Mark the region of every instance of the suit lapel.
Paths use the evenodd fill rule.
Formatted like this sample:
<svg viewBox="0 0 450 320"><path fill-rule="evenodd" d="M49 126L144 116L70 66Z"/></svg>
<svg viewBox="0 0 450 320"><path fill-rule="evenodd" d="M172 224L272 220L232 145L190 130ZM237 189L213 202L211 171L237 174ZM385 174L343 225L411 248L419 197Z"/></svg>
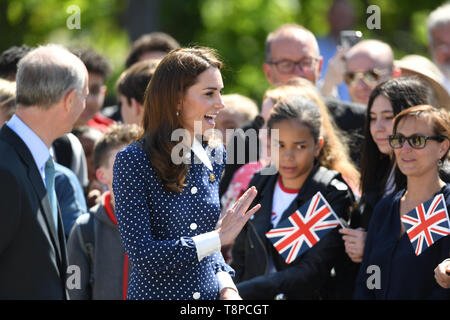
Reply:
<svg viewBox="0 0 450 320"><path fill-rule="evenodd" d="M14 148L22 159L28 170L28 177L40 201L41 208L46 224L45 229L49 230L50 237L56 250L55 249L60 261L61 259L61 249L52 214L51 209L50 201L41 176L30 151L20 137L16 134L6 125L4 125L1 130L1 134Z"/></svg>

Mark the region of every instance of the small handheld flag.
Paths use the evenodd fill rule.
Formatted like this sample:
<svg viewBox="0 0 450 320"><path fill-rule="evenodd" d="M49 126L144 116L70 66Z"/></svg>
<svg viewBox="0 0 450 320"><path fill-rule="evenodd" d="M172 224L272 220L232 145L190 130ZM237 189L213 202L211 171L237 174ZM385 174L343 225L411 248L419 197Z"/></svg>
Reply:
<svg viewBox="0 0 450 320"><path fill-rule="evenodd" d="M313 197L286 219L282 220L277 226L266 233L267 238L269 239L277 250L283 257L288 264L295 260L299 256L312 247L332 229L342 224L336 214L321 193L317 192Z"/></svg>
<svg viewBox="0 0 450 320"><path fill-rule="evenodd" d="M437 196L421 204L411 211L402 216L401 220L405 226L406 231L414 249L416 256L420 255L422 252L428 248L435 242L441 238L450 234L450 223L447 208L443 194L438 194Z"/></svg>

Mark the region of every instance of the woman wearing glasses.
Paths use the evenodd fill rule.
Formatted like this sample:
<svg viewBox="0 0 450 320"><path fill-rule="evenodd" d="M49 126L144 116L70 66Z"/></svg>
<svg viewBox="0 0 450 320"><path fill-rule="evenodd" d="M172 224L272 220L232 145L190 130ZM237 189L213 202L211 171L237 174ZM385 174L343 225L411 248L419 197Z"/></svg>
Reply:
<svg viewBox="0 0 450 320"><path fill-rule="evenodd" d="M383 199L376 205L370 224L362 263L356 284L355 298L360 299L450 299L450 291L439 286L434 278L434 268L447 257L450 251L450 240L448 226L448 214L444 210L450 203L450 186L440 179L439 171L444 165L449 150L450 118L446 112L427 105L422 105L403 110L394 118L393 135L388 136L389 145L393 149L398 168L407 178L406 188ZM442 207L444 214L442 220L436 219L431 212L438 212L439 205L425 206L426 213L422 215L419 208L416 215L423 222L413 228L422 227L425 243L410 241L413 231L407 224L402 223L402 218L406 221L407 215L417 207L442 193L445 203ZM436 237L436 233L440 233L442 237Z"/></svg>
<svg viewBox="0 0 450 320"><path fill-rule="evenodd" d="M397 186L394 180L393 152L388 143L388 137L393 131L393 118L404 109L417 105L430 103L432 96L431 89L423 84L418 78L398 78L389 80L378 85L373 91L369 99L366 116L363 145L360 165L361 169L361 197L359 205L360 214L353 214L351 228L345 228L340 230L344 240L347 254L353 262L361 263L367 230L373 209L378 201L384 196L392 193L395 189L399 190L405 187L407 181L402 174L398 173Z"/></svg>

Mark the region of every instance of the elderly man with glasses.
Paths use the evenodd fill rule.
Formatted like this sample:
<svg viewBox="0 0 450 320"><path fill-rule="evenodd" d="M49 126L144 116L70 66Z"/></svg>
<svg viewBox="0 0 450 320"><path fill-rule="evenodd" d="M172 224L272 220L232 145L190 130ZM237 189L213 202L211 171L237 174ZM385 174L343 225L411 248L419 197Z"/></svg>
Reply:
<svg viewBox="0 0 450 320"><path fill-rule="evenodd" d="M323 60L319 53L319 48L315 36L308 30L302 26L293 24L286 24L269 34L266 40L265 49L265 54L266 60L263 65L263 69L268 80L271 84L284 84L289 81L292 77L300 77L305 78L314 83L319 79Z"/></svg>
<svg viewBox="0 0 450 320"><path fill-rule="evenodd" d="M292 79L296 77L304 78L316 84L319 80L323 62L323 58L320 55L318 43L313 33L302 26L295 24L285 24L276 29L267 36L265 46L265 61L263 64L263 70L269 83L275 86L286 84ZM359 156L358 151L361 143L362 135L362 128L364 124L365 116L365 106L355 103L347 103L331 97L327 97L324 101L330 113L333 117L338 127L349 135L349 148L351 151L351 158L355 163L359 163Z"/></svg>

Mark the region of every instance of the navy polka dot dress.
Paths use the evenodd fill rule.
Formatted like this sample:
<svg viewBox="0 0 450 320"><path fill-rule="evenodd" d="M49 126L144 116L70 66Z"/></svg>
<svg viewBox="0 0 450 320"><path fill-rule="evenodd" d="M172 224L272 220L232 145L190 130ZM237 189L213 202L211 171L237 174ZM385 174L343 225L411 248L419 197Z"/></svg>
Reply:
<svg viewBox="0 0 450 320"><path fill-rule="evenodd" d="M234 270L226 264L220 252L214 253L198 261L197 251L192 237L214 230L220 214L220 207L218 189L225 161L225 152L222 145L215 149L206 149L214 170L210 170L191 152L191 164L185 181L187 185L181 193L168 192L162 185L146 154L135 142L118 152L114 165L113 189L116 206L116 216L121 237L132 266L127 299L189 300L194 299L214 300L219 298L219 288L216 273L224 271L234 277ZM216 156L222 156L222 163L215 163Z"/></svg>

